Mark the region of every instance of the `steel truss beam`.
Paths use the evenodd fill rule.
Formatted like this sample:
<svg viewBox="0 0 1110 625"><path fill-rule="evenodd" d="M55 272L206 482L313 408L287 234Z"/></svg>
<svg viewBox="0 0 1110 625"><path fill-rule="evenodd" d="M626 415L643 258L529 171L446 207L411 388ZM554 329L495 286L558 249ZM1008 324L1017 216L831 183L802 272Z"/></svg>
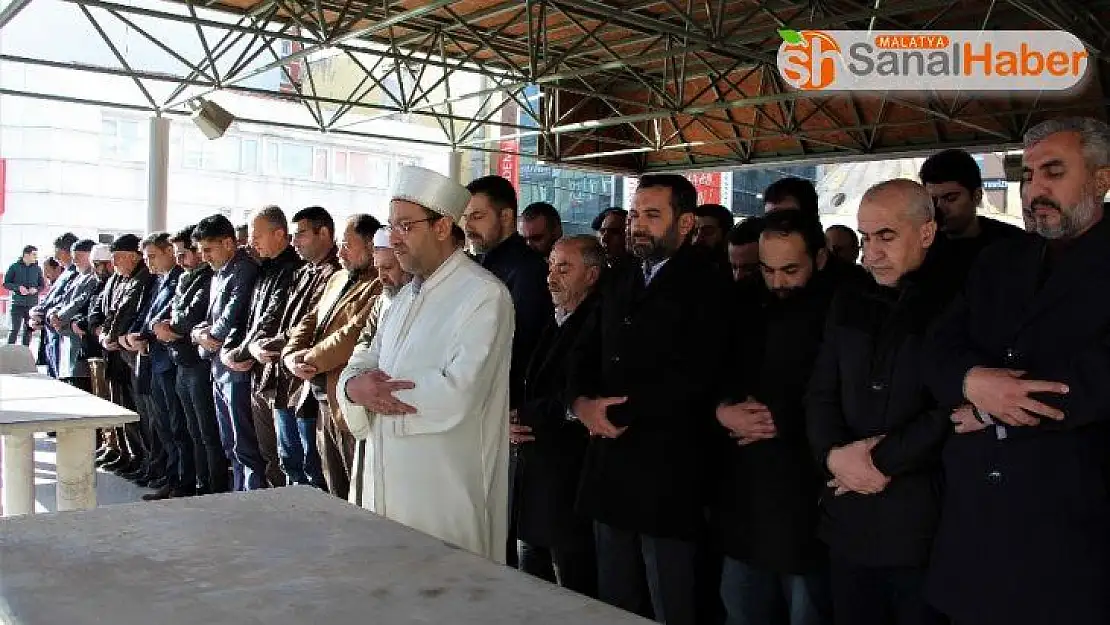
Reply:
<svg viewBox="0 0 1110 625"><path fill-rule="evenodd" d="M1110 60L1110 31L1101 20L1110 0L1003 0L981 5L953 0L825 0L818 2L755 0L738 11L730 0L505 0L464 14L460 0L431 0L403 5L397 0L263 0L245 12L220 6L218 0L176 0L180 11L103 0L65 0L82 13L120 64L117 69L0 54L0 61L48 66L131 78L148 104L104 103L92 97L81 102L178 115L188 103L216 91L275 96L303 103L316 125L271 124L380 139L355 127L403 113L436 120L444 134L443 147L498 152L493 143L506 138L538 137L550 162L582 163L610 157L673 151L680 160L650 166L694 168L768 162L767 158L880 155L900 147L885 145L884 131L922 125L937 144L948 142L945 129L957 127L982 142L1015 143L1035 113L1071 107L1048 102L991 113L969 113L972 99L931 94L920 102L886 92L867 112L855 96L788 91L773 68L777 46L773 28L906 28L910 24L959 23L978 28L1015 15L1074 32L1099 60ZM167 75L136 69L102 26L105 16L118 19L182 65L182 75ZM130 18L136 15L188 24L196 30L200 60L166 46ZM363 74L346 94L322 93L317 53L334 49ZM271 71L283 71L296 94L243 86L242 82ZM454 78L466 74L484 77L489 87L463 94ZM534 124L500 122L500 112L505 105L516 105ZM144 81L176 85L164 102L156 101ZM768 154L762 143L786 139L797 153ZM30 0L15 0L0 16L1 28ZM542 107L523 98L525 88L543 87ZM274 46L279 40L300 44L300 50L282 56ZM225 21L204 13L204 6L216 6L238 21ZM478 99L474 115L458 114L459 104ZM294 81L290 66L300 63L304 81ZM560 94L576 99L573 107L559 107ZM385 79L396 77L400 93L386 89ZM900 121L896 114L912 111L917 121ZM589 141L595 152L579 151ZM356 119L355 110L372 114Z"/></svg>

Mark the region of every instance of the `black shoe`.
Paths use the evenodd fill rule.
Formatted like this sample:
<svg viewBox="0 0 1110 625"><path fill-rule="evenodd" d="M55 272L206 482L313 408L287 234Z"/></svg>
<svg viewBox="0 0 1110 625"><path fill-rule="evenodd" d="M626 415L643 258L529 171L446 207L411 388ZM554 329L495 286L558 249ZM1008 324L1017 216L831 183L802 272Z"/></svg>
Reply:
<svg viewBox="0 0 1110 625"><path fill-rule="evenodd" d="M194 489L190 489L179 487L175 487L171 493L171 498L186 498L195 496L199 493Z"/></svg>
<svg viewBox="0 0 1110 625"><path fill-rule="evenodd" d="M109 450L95 459L94 463L100 467L106 467L111 465L121 459L121 456L118 451Z"/></svg>
<svg viewBox="0 0 1110 625"><path fill-rule="evenodd" d="M147 501L157 501L171 498L174 488L167 483L160 487L155 492L146 494L142 496L142 500Z"/></svg>
<svg viewBox="0 0 1110 625"><path fill-rule="evenodd" d="M116 473L117 474L129 473L135 471L141 467L141 461L125 455L121 455L121 458L115 462L103 466L102 468Z"/></svg>
<svg viewBox="0 0 1110 625"><path fill-rule="evenodd" d="M153 489L160 490L167 487L169 484L169 479L164 476L158 476L148 480L148 482L145 486Z"/></svg>

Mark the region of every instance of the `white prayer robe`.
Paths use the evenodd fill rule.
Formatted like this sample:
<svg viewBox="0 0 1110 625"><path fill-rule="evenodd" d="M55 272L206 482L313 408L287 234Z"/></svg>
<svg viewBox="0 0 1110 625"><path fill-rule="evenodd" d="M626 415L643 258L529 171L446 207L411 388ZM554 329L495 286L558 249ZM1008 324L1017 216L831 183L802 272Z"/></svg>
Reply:
<svg viewBox="0 0 1110 625"><path fill-rule="evenodd" d="M352 435L366 441L362 484L352 484L352 493L361 486L362 505L369 510L503 564L508 530L509 369L515 312L509 292L500 281L459 250L418 287L411 282L399 292L388 307L369 346L360 343L340 378L337 394ZM378 368L393 378L412 381L416 388L395 393L395 397L417 409L417 414L401 416L376 415L350 401L345 389L350 378Z"/></svg>

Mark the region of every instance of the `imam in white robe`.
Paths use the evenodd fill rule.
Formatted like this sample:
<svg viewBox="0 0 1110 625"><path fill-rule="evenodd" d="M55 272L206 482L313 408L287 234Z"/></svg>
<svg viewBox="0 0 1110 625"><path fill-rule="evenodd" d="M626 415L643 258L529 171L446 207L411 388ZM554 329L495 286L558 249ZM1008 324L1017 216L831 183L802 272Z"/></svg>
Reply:
<svg viewBox="0 0 1110 625"><path fill-rule="evenodd" d="M366 439L364 466L355 470L365 481L352 485L352 491L361 490L361 505L376 513L503 564L508 526L509 369L514 322L513 304L505 285L459 250L454 253L426 280L405 285L392 301L368 347L360 342L341 376L337 394L351 432L358 439ZM418 409L416 414L401 416L376 415L350 401L345 390L348 379L377 368L393 378L412 381L416 388L395 393L396 398Z"/></svg>

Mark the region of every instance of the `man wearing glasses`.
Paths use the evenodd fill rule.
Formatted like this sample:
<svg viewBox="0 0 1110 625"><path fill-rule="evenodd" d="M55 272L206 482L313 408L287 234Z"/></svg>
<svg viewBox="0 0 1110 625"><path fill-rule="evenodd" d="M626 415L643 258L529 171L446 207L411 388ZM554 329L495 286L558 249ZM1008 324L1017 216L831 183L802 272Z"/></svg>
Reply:
<svg viewBox="0 0 1110 625"><path fill-rule="evenodd" d="M509 367L514 326L514 307L506 286L457 247L452 230L472 197L466 189L440 174L418 167L401 168L390 203L390 243L401 266L414 277L394 298L369 344L359 343L338 382L337 395L352 435L369 442L363 468L371 487L362 494L362 507L496 561L506 561L508 478Z"/></svg>

